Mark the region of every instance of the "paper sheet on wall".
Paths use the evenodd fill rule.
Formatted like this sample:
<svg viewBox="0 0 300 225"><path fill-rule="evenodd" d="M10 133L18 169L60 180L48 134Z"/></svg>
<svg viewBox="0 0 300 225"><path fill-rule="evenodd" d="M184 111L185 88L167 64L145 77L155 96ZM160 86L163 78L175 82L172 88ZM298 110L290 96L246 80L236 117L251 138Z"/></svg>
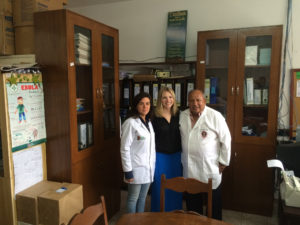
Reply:
<svg viewBox="0 0 300 225"><path fill-rule="evenodd" d="M300 80L297 80L296 89L296 97L300 97Z"/></svg>
<svg viewBox="0 0 300 225"><path fill-rule="evenodd" d="M16 152L13 153L14 177L15 179L15 194L16 194L39 182L43 180L43 166L42 149L41 145L38 145L31 148L23 150Z"/></svg>

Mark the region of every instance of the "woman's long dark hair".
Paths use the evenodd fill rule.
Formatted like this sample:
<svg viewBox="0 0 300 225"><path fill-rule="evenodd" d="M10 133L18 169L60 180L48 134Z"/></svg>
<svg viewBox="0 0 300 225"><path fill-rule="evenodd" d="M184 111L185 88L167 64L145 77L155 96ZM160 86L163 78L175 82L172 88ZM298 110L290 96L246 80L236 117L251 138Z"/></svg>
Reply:
<svg viewBox="0 0 300 225"><path fill-rule="evenodd" d="M151 97L148 93L142 92L141 92L135 96L132 103L131 109L128 113L126 117L126 119L130 118L131 117L137 118L139 117L139 113L137 109L137 106L142 99L146 97L147 98L151 101ZM152 111L152 106L150 106L150 110L148 114L146 115L146 119L149 119L151 117Z"/></svg>

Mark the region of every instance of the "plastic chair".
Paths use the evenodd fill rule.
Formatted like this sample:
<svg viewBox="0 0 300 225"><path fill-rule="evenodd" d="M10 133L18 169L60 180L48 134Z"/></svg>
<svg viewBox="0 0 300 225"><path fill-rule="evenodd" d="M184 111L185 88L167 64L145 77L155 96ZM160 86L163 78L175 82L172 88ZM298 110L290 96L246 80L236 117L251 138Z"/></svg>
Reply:
<svg viewBox="0 0 300 225"><path fill-rule="evenodd" d="M203 193L207 193L208 196L207 201L207 217L211 218L212 216L212 181L211 177L208 181L208 183L204 183L198 180L191 178L178 177L167 179L166 178L165 174L162 174L161 177L160 201L160 211L164 213L165 203L165 189L169 189L178 192L186 192L192 194Z"/></svg>
<svg viewBox="0 0 300 225"><path fill-rule="evenodd" d="M106 225L108 225L107 215L105 201L103 196L101 196L101 202L97 204L87 207L83 212L76 214L70 222L69 225L93 225L100 216L103 215L104 223Z"/></svg>

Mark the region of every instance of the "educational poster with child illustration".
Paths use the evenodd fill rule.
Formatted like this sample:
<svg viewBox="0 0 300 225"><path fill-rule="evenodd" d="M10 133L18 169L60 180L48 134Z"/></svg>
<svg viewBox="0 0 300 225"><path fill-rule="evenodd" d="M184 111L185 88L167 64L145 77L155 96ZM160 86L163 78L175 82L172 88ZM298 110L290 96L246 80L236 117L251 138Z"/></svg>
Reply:
<svg viewBox="0 0 300 225"><path fill-rule="evenodd" d="M46 141L45 117L44 110L44 100L42 78L41 73L33 70L24 70L20 73L13 72L5 74L6 80L6 87L10 125L12 146L12 152L17 151Z"/></svg>

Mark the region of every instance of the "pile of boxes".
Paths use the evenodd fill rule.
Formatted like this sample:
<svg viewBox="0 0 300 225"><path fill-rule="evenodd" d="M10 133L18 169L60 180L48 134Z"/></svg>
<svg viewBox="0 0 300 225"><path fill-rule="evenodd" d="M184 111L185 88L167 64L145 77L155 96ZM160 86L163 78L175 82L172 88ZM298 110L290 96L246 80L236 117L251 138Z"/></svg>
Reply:
<svg viewBox="0 0 300 225"><path fill-rule="evenodd" d="M67 2L67 0L1 0L0 3L0 55L27 54L34 54L34 25L33 16L34 12L52 10L62 9Z"/></svg>
<svg viewBox="0 0 300 225"><path fill-rule="evenodd" d="M20 222L36 225L40 224L47 225L53 225L68 224L74 215L82 211L83 207L83 198L82 185L69 183L62 183L50 181L45 180L38 183L23 191L18 193L16 196L17 220Z"/></svg>

